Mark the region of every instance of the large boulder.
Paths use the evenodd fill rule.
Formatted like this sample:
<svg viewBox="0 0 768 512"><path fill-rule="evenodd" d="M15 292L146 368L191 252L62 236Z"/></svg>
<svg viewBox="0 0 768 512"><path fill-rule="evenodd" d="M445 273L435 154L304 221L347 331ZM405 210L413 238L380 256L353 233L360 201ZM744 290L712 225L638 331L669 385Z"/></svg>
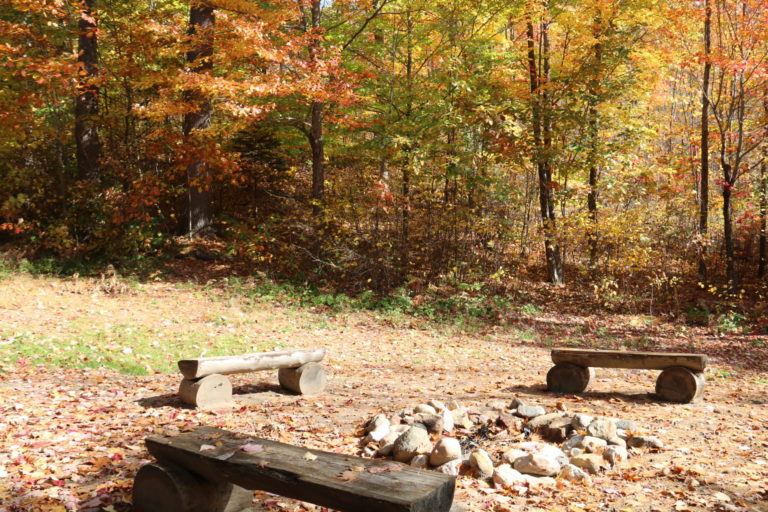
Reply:
<svg viewBox="0 0 768 512"><path fill-rule="evenodd" d="M507 464L502 464L494 469L493 478L493 482L498 485L504 487L510 487L523 484L525 480L524 476L519 472Z"/></svg>
<svg viewBox="0 0 768 512"><path fill-rule="evenodd" d="M587 435L598 438L603 439L607 441L616 437L617 437L617 430L616 425L612 420L605 418L599 418L592 421L586 430Z"/></svg>
<svg viewBox="0 0 768 512"><path fill-rule="evenodd" d="M627 443L629 447L636 448L663 449L663 442L658 438L654 436L633 436L627 439Z"/></svg>
<svg viewBox="0 0 768 512"><path fill-rule="evenodd" d="M492 477L494 470L493 463L488 453L484 450L480 449L475 449L470 455L469 460L470 466L474 469L476 478L483 479Z"/></svg>
<svg viewBox="0 0 768 512"><path fill-rule="evenodd" d="M570 463L590 473L595 474L599 472L605 466L605 462L602 456L597 454L585 454L577 456L571 457Z"/></svg>
<svg viewBox="0 0 768 512"><path fill-rule="evenodd" d="M432 445L427 431L423 428L413 426L398 437L393 446L393 455L394 459L400 462L409 462L415 456L421 454L426 454L430 453L432 449Z"/></svg>
<svg viewBox="0 0 768 512"><path fill-rule="evenodd" d="M454 438L444 437L436 443L430 455L429 461L432 466L440 466L450 461L462 458L462 452L460 444L458 440Z"/></svg>
<svg viewBox="0 0 768 512"><path fill-rule="evenodd" d="M541 452L537 452L516 459L514 463L514 469L522 473L541 476L553 476L558 474L561 468L561 465L556 458L547 455Z"/></svg>

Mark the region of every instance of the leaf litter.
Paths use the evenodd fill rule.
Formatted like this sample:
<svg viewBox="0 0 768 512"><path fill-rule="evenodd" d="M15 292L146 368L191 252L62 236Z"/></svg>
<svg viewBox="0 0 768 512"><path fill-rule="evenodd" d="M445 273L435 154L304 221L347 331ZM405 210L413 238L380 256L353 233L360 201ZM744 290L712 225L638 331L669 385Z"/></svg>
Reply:
<svg viewBox="0 0 768 512"><path fill-rule="evenodd" d="M749 337L712 337L691 327L682 334L676 323L657 322L645 329L656 350L705 352L711 357L703 403L679 405L656 402L651 395L657 372L599 369L590 391L581 395L559 396L544 392L544 377L551 366L548 346L520 334L519 326L491 326L481 335L388 324L367 314L328 315L291 310L272 304L220 300L225 292L213 285L202 295L198 289L180 289L165 283L150 283L135 294L95 298L52 289L45 279L13 278L0 282L1 343L13 339L54 338L63 332L82 332L90 326L129 325L165 333L161 343L182 343L193 329L215 337L235 334L242 339L259 339L271 347L326 347L329 388L319 402L273 392L272 376L256 373L232 377L234 387L253 386L255 392L235 395L239 408L228 412L196 411L185 407L176 396L179 374L123 375L109 369L39 365L14 355L18 341L0 347L0 502L11 511L129 511L132 480L140 466L152 460L143 443L148 435L177 435L203 425L224 428L251 437L244 446L263 438L346 455L356 455L358 426L372 415L433 398L480 404L519 396L550 408L632 419L649 432L663 437L669 449L632 458L621 471L608 471L591 486L564 484L560 488L522 496L462 476L457 480L456 499L473 510L566 510L579 503L578 510L717 510L768 510L768 466L764 455L768 446L768 358ZM582 347L609 348L595 332L597 326L610 330L620 346L626 318L589 312L561 314L543 313L529 320L526 328L556 342L577 336ZM263 510L306 510L306 505L256 492ZM235 325L211 323L212 313L245 320ZM188 346L189 358L216 347L212 345ZM358 478L361 471L344 470L345 478ZM213 447L220 439L210 438L204 443ZM635 327L625 336L637 336ZM134 350L132 358L145 355Z"/></svg>

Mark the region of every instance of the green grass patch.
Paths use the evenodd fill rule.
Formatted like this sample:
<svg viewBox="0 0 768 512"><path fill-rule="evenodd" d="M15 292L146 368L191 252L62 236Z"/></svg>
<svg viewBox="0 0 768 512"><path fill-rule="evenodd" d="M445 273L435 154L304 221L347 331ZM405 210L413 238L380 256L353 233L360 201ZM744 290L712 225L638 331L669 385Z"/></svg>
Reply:
<svg viewBox="0 0 768 512"><path fill-rule="evenodd" d="M85 368L107 368L131 375L146 375L156 373L173 373L177 371L176 362L180 359L257 351L266 351L274 348L274 344L259 343L253 344L239 336L230 334L211 336L196 331L170 337L160 331L128 325L118 325L106 330L89 330L63 336L42 336L31 333L0 332L0 361L2 365L17 364L22 361L36 365L40 364L50 367Z"/></svg>

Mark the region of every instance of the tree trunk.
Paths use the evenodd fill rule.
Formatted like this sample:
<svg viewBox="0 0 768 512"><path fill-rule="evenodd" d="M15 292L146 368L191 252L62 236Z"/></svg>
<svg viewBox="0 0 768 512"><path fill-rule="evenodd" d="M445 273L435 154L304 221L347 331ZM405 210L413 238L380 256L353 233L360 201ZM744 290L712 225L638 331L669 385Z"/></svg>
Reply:
<svg viewBox="0 0 768 512"><path fill-rule="evenodd" d="M95 0L83 0L81 4L80 19L78 23L78 92L75 105L75 133L77 166L79 179L94 180L100 179L100 166L99 161L101 149L97 121L99 110L98 98L99 88L93 82L98 72L98 57L97 26L94 16Z"/></svg>
<svg viewBox="0 0 768 512"><path fill-rule="evenodd" d="M313 214L316 218L320 213L324 196L325 169L324 164L323 117L323 101L313 101L310 106L310 128L309 135L312 154L312 188ZM321 27L322 2L318 0L313 0L311 8L311 26L313 31L317 32ZM318 57L317 53L319 49L319 39L314 39L309 48L312 65L316 64ZM316 38L320 35L315 33Z"/></svg>
<svg viewBox="0 0 768 512"><path fill-rule="evenodd" d="M597 241L598 236L597 195L599 144L599 132L598 107L600 91L600 74L602 59L602 46L600 39L602 32L602 20L599 14L594 19L594 33L596 41L593 48L595 63L594 73L589 85L589 109L588 116L590 145L589 152L589 190L587 203L590 223L589 242L589 268L592 279L596 278L596 271L598 246Z"/></svg>
<svg viewBox="0 0 768 512"><path fill-rule="evenodd" d="M702 284L706 285L708 277L706 264L707 234L708 230L709 184L709 90L711 67L710 55L711 49L711 8L709 0L705 0L704 42L705 60L702 90L701 127L700 141L701 149L701 160L699 206L699 236L700 240L699 259L699 278Z"/></svg>
<svg viewBox="0 0 768 512"><path fill-rule="evenodd" d="M312 154L312 187L313 213L315 216L319 215L324 197L324 183L325 179L324 158L323 123L323 103L315 101L311 103L310 138L310 143Z"/></svg>
<svg viewBox="0 0 768 512"><path fill-rule="evenodd" d="M212 224L210 179L207 162L201 158L189 164L187 171L187 208L180 231L191 236L207 233L212 230ZM196 73L209 74L213 68L212 57L213 53L215 17L213 8L200 2L191 6L188 34L195 39L193 46L187 53L186 58L191 70ZM212 104L210 98L200 91L193 90L184 92L184 100L195 105L195 109L184 115L183 132L185 138L190 136L194 130L205 130L211 126Z"/></svg>
<svg viewBox="0 0 768 512"><path fill-rule="evenodd" d="M726 275L727 287L729 291L733 290L735 284L735 272L734 249L732 226L732 210L731 206L732 182L730 164L721 161L723 168L724 180L722 193L723 201L722 209L724 226L724 239L726 262Z"/></svg>
<svg viewBox="0 0 768 512"><path fill-rule="evenodd" d="M763 278L766 274L766 268L768 264L766 252L768 241L767 223L766 219L768 212L768 148L763 152L760 170L760 193L759 204L760 226L758 249L759 256L758 273L758 277Z"/></svg>
<svg viewBox="0 0 768 512"><path fill-rule="evenodd" d="M762 152L762 158L760 170L760 187L759 208L760 222L759 245L758 253L759 254L758 277L763 278L766 274L768 263L768 255L766 254L768 243L768 228L767 224L768 208L768 141L765 141ZM764 92L763 104L764 112L766 119L768 119L768 85Z"/></svg>
<svg viewBox="0 0 768 512"><path fill-rule="evenodd" d="M404 146L405 159L402 171L402 198L403 202L402 211L401 243L400 264L401 279L404 283L408 278L410 266L410 212L411 204L410 200L411 160L412 145L408 143ZM409 10L406 14L406 35L407 43L406 66L406 81L407 93L405 113L406 119L410 120L413 112L413 42L412 38L414 25Z"/></svg>
<svg viewBox="0 0 768 512"><path fill-rule="evenodd" d="M537 70L535 48L535 36L533 24L529 16L527 24L528 71L529 69L532 110L532 120L534 136L534 158L538 170L539 184L539 199L545 239L545 250L548 278L549 282L555 284L563 284L562 264L560 256L560 250L554 239L555 221L555 212L551 189L551 167L549 150L551 149L551 118L548 105L544 104L548 98L542 94L540 87L542 83ZM544 76L548 79L548 29L546 23L541 23L541 33L545 55L543 60Z"/></svg>

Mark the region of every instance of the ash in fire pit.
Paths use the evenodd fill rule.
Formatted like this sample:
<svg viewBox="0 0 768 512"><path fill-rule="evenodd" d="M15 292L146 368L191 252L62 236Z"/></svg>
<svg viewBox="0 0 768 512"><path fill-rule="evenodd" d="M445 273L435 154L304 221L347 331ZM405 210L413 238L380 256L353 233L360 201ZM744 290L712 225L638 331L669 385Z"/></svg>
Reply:
<svg viewBox="0 0 768 512"><path fill-rule="evenodd" d="M555 485L556 479L573 482L590 482L590 476L622 464L632 454L641 454L643 449L659 450L664 447L657 437L636 435L637 429L632 421L608 418L596 418L586 414L561 411L547 412L544 407L527 404L517 397L512 403L493 401L480 408L476 406L465 407L454 401L444 403L438 400L403 409L392 416L378 414L365 423L361 454L373 457L390 457L413 466L440 471L448 474L472 476L479 479L492 479L498 487L512 487L523 493L538 487Z"/></svg>

